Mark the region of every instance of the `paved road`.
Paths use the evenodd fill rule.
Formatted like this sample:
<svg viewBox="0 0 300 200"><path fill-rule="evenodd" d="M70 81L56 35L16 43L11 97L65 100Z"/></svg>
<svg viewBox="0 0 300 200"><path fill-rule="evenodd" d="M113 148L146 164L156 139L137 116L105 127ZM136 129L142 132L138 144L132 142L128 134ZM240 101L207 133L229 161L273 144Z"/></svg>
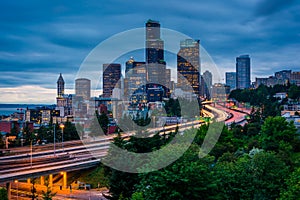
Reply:
<svg viewBox="0 0 300 200"><path fill-rule="evenodd" d="M248 114L243 113L233 110L226 108L217 104L216 104L215 108L222 110L228 113L231 113L232 114L232 118L231 118L227 120L226 119L226 123L227 125L235 122L240 124L243 125L244 125L245 122L246 124L245 116ZM245 111L249 112L249 110L243 110L245 113Z"/></svg>

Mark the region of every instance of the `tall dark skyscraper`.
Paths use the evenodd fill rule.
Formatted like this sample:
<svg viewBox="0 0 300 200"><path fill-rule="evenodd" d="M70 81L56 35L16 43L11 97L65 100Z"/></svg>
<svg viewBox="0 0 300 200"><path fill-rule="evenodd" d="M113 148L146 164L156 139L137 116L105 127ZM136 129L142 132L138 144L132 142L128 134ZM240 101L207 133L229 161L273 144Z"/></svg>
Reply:
<svg viewBox="0 0 300 200"><path fill-rule="evenodd" d="M230 90L232 90L236 89L236 72L226 72L225 77L226 75L226 85L230 87Z"/></svg>
<svg viewBox="0 0 300 200"><path fill-rule="evenodd" d="M165 97L169 94L170 82L171 84L170 70L166 70L166 63L164 60L164 42L161 38L160 23L157 21L152 20L148 20L146 23L146 59L147 76L146 78L148 85L147 83L147 88L165 87L164 88L164 95Z"/></svg>
<svg viewBox="0 0 300 200"><path fill-rule="evenodd" d="M207 70L203 73L203 74L201 78L201 86L202 96L208 99L210 99L212 96L212 73Z"/></svg>
<svg viewBox="0 0 300 200"><path fill-rule="evenodd" d="M65 83L64 79L63 78L61 72L60 75L57 81L57 95L58 97L62 97L64 95Z"/></svg>
<svg viewBox="0 0 300 200"><path fill-rule="evenodd" d="M164 43L162 39L161 41L160 34L160 23L157 21L152 20L148 20L146 24L146 62L149 63L159 63L164 62Z"/></svg>
<svg viewBox="0 0 300 200"><path fill-rule="evenodd" d="M117 84L121 77L121 64L113 63L109 64L103 64L103 97L111 97L112 95L113 90L117 85Z"/></svg>
<svg viewBox="0 0 300 200"><path fill-rule="evenodd" d="M188 89L185 87L188 81L189 84L193 89L194 90L189 92L193 92L199 96L200 94L200 54L199 45L200 41L198 40L187 39L185 40L180 42L180 49L177 55L177 73L183 76L186 80L183 80L179 78L178 77L177 86L183 88L184 90Z"/></svg>
<svg viewBox="0 0 300 200"><path fill-rule="evenodd" d="M250 76L250 59L249 55L242 55L236 58L236 86L238 89L242 89L249 88L251 83Z"/></svg>

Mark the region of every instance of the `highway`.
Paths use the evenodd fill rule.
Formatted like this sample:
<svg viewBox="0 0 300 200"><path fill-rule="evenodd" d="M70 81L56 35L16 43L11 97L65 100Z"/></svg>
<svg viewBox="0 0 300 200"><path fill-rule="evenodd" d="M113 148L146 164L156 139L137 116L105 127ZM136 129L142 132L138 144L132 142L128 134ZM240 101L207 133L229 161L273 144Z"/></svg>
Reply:
<svg viewBox="0 0 300 200"><path fill-rule="evenodd" d="M105 156L113 137L109 136L110 137L97 138L94 140L83 141L84 145L77 141L69 142L68 145L64 145L64 149L57 149L54 156L53 148L44 147L36 148L36 152L28 153L32 150L24 150L24 148L12 150L14 155L0 157L0 183L10 182L17 180L49 175L59 173L63 171L69 172L93 167L98 165L100 160L93 157L98 154L97 158ZM150 134L158 131L162 131L166 132L171 130L175 130L176 124L171 126L162 127L148 130ZM178 127L180 131L193 127L197 122L199 126L199 120L188 122ZM134 134L132 133L128 133L123 136L127 137ZM14 153L18 151L18 155Z"/></svg>
<svg viewBox="0 0 300 200"><path fill-rule="evenodd" d="M30 178L45 176L52 174L59 174L62 172L71 172L91 168L99 165L100 159L107 154L110 144L114 137L115 136L104 136L100 137L92 138L82 141L81 140L64 142L63 148L61 143L56 143L55 154L53 144L49 144L41 146L10 148L9 155L0 157L0 184L11 182L11 183L15 180L24 180ZM243 113L228 109L216 104L215 107L208 103L203 106L202 112L202 116L211 118L214 121L222 122L223 120L227 125L237 121L238 123L245 122L245 113ZM196 120L195 120L176 125L165 126L165 127L152 128L145 130L149 133L148 137L157 132L168 133L175 130L178 125L179 132L182 132L193 127L196 128L200 127L205 122L202 120ZM134 136L135 132L129 132L121 136L124 137ZM59 199L68 196L63 196L56 197ZM15 195L15 190L12 190L12 194ZM95 195L100 195L99 192L95 192ZM83 194L82 197L86 197L88 196ZM95 199L99 199L96 196Z"/></svg>
<svg viewBox="0 0 300 200"><path fill-rule="evenodd" d="M225 124L228 125L233 124L231 123L236 123L242 125L244 125L246 122L246 118L245 118L251 111L252 110L243 109L243 111L239 111L236 109L230 109L225 107L218 104L216 104L215 107L216 109L221 110L225 112L229 113L233 116L227 120L226 120Z"/></svg>
<svg viewBox="0 0 300 200"><path fill-rule="evenodd" d="M112 139L113 139L112 135L107 137L97 138L95 140L77 141L64 142L64 146L63 150L58 142L55 154L54 156L53 144L42 146L34 146L32 151L29 147L16 148L10 150L12 155L0 157L0 183L11 182L15 180L19 180L59 173L63 171L69 172L93 167L98 165L101 157L105 157ZM227 112L220 110L209 105L205 105L206 109L203 113L206 116L213 118L217 121L225 121L229 116ZM204 122L199 120L196 120L184 123L178 125L180 132L181 132L192 127L198 128ZM176 130L177 125L172 125L163 127L149 129L147 130L150 134L154 134L156 132L168 132ZM133 131L123 135L126 137L134 135ZM95 154L98 155L95 159Z"/></svg>

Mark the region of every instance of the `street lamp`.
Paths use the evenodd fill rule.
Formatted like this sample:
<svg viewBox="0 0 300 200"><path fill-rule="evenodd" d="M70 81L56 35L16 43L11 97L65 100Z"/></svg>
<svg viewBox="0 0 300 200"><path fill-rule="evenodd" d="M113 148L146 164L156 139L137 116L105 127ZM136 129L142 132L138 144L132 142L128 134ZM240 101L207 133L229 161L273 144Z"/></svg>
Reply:
<svg viewBox="0 0 300 200"><path fill-rule="evenodd" d="M63 141L64 127L65 127L64 124L61 123L60 126L62 133L62 148L64 152Z"/></svg>
<svg viewBox="0 0 300 200"><path fill-rule="evenodd" d="M18 180L13 181L16 183L17 187L17 200L18 200Z"/></svg>
<svg viewBox="0 0 300 200"><path fill-rule="evenodd" d="M53 135L54 139L54 156L56 156L56 140L55 142L56 138L56 134L55 131L56 133L55 127L56 129L56 125L54 123L54 126L53 130L54 128L53 133L54 137Z"/></svg>

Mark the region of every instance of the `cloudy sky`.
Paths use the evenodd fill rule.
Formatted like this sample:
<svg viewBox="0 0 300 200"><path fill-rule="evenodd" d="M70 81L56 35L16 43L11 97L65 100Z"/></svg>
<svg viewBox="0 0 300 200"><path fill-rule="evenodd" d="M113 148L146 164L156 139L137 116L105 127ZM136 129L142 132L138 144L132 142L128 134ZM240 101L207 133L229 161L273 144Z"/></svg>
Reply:
<svg viewBox="0 0 300 200"><path fill-rule="evenodd" d="M193 38L200 39L203 46L216 64L222 77L225 71L235 71L235 57L242 54L247 54L251 55L252 73L252 81L257 77L270 76L276 71L284 69L291 69L298 72L300 68L300 2L296 0L254 0L250 1L236 0L212 0L208 1L192 0L174 0L170 1L160 0L145 1L141 0L111 0L107 1L95 0L78 0L74 1L64 0L42 0L13 1L1 0L0 13L0 103L55 103L56 83L59 73L63 73L66 82L67 92L73 92L74 80L81 64L94 47L106 39L121 32L142 27L148 19L160 20L162 27L178 31ZM174 64L174 60L166 61ZM215 81L225 81L220 79Z"/></svg>

